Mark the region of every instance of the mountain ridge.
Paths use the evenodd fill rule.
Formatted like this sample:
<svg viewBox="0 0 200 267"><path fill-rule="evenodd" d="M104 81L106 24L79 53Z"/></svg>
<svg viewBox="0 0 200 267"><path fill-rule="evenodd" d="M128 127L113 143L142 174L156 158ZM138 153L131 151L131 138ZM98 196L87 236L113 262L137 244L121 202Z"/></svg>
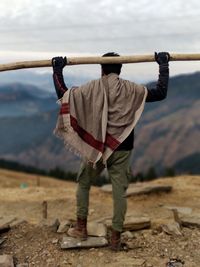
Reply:
<svg viewBox="0 0 200 267"><path fill-rule="evenodd" d="M167 98L163 101L156 103L146 103L145 110L136 128L135 146L131 163L134 172L139 172L153 166L159 171L166 167L175 166L180 173L182 169L187 172L186 161L191 159L200 152L200 146L198 142L200 139L200 120L199 116L200 112L200 72L188 75L180 75L170 79L168 94ZM56 103L57 98L55 94L50 97L51 101L49 102L47 95L40 99L36 95L30 99L33 106L33 110L27 108L29 102L19 100L10 102L8 107L0 97L0 123L4 126L0 133L0 158L16 160L20 162L43 168L47 168L59 166L66 170L75 170L79 163L79 159L65 149L62 142L53 135L53 130L55 126L59 107ZM192 172L193 169L200 172L200 168L192 167L190 163L188 166L188 172ZM24 88L30 93L30 90L24 84ZM2 106L5 110L2 114ZM184 169L182 162L185 162ZM0 95L2 91L0 85ZM148 86L152 86L151 82Z"/></svg>

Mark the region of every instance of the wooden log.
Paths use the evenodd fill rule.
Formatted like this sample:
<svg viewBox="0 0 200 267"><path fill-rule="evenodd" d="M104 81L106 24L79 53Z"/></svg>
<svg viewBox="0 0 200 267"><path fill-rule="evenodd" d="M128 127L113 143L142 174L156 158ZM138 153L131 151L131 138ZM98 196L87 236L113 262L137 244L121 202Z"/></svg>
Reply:
<svg viewBox="0 0 200 267"><path fill-rule="evenodd" d="M67 65L72 65L91 64L114 64L121 63L125 64L130 63L153 62L155 61L154 57L153 53L152 55L132 55L128 56L110 57L67 57ZM52 67L51 60L40 60L38 61L30 61L16 62L5 64L0 64L0 72L12 70L31 68ZM200 60L200 53L198 54L177 54L174 53L170 54L170 61L189 61Z"/></svg>
<svg viewBox="0 0 200 267"><path fill-rule="evenodd" d="M37 183L37 187L40 187L40 179L41 181L40 176L37 176L36 179Z"/></svg>

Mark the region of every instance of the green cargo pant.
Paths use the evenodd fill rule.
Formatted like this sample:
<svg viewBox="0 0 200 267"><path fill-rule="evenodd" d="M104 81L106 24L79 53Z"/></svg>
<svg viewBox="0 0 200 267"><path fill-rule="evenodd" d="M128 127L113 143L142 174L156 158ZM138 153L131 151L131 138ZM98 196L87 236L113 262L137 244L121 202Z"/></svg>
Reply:
<svg viewBox="0 0 200 267"><path fill-rule="evenodd" d="M107 161L107 168L110 180L112 184L113 204L113 211L112 228L117 231L122 231L124 221L127 208L127 201L125 196L126 190L128 187L130 175L131 175L129 161L130 161L131 151L115 151L110 157ZM94 168L90 165L83 162L80 168L77 180L78 181L77 196L76 194L77 200L77 217L81 218L85 218L88 216L89 198L89 193L91 185L91 182L93 178L98 176L102 172L105 167L101 161L96 164L96 168Z"/></svg>

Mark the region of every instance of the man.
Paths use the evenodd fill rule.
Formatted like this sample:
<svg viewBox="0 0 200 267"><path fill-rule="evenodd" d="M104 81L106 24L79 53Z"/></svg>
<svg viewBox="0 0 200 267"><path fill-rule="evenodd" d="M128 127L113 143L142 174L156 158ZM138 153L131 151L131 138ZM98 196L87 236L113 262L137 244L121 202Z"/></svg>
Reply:
<svg viewBox="0 0 200 267"><path fill-rule="evenodd" d="M120 250L121 246L121 235L127 207L127 203L125 195L128 186L130 174L129 163L133 147L134 135L134 128L142 113L145 102L151 102L163 100L167 94L169 74L168 62L170 58L169 54L165 52L160 53L155 53L155 59L159 65L159 77L155 88L150 88L125 80L119 78L121 70L122 64L102 64L101 67L102 74L100 79L92 81L85 85L68 90L64 82L62 71L67 62L67 58L57 57L52 59L54 85L61 104L60 114L58 120L55 132L58 136L62 138L67 145L71 147L83 157L83 161L78 175L77 202L77 222L75 227L69 229L68 235L79 238L83 240L87 238L87 221L89 202L89 193L92 179L101 173L106 166L112 184L113 194L113 208L112 231L110 243L112 250ZM106 53L104 57L120 56L115 53Z"/></svg>

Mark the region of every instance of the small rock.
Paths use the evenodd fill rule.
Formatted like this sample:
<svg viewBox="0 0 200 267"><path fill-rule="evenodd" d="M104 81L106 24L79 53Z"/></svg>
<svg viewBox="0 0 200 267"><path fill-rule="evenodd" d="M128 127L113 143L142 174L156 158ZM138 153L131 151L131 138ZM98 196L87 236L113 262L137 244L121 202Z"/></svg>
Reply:
<svg viewBox="0 0 200 267"><path fill-rule="evenodd" d="M53 239L52 242L52 244L57 244L59 240L57 239Z"/></svg>
<svg viewBox="0 0 200 267"><path fill-rule="evenodd" d="M0 267L14 267L13 258L11 255L0 255Z"/></svg>
<svg viewBox="0 0 200 267"><path fill-rule="evenodd" d="M64 233L68 231L69 227L71 224L71 222L67 220L68 221L61 221L57 231L57 233Z"/></svg>
<svg viewBox="0 0 200 267"><path fill-rule="evenodd" d="M132 239L134 237L132 233L129 231L125 231L127 232L122 233L122 237L126 239Z"/></svg>
<svg viewBox="0 0 200 267"><path fill-rule="evenodd" d="M89 215L91 215L96 211L94 209L89 209Z"/></svg>
<svg viewBox="0 0 200 267"><path fill-rule="evenodd" d="M126 245L128 248L129 249L137 249L142 248L142 246L134 243L135 242L128 242L127 240Z"/></svg>
<svg viewBox="0 0 200 267"><path fill-rule="evenodd" d="M88 235L90 236L105 237L107 234L107 229L105 225L106 224L94 222L88 222L87 227Z"/></svg>
<svg viewBox="0 0 200 267"><path fill-rule="evenodd" d="M58 228L60 224L59 220L57 219L43 219L39 224L40 227L44 226L49 228L51 231L56 232L57 232Z"/></svg>
<svg viewBox="0 0 200 267"><path fill-rule="evenodd" d="M14 235L15 239L19 239L23 237L21 234L16 234Z"/></svg>
<svg viewBox="0 0 200 267"><path fill-rule="evenodd" d="M99 252L98 255L100 257L102 257L104 254L105 253Z"/></svg>
<svg viewBox="0 0 200 267"><path fill-rule="evenodd" d="M174 223L170 223L161 225L162 230L166 233L170 235L177 236L182 236L182 235L181 231L180 226L177 222L172 222Z"/></svg>
<svg viewBox="0 0 200 267"><path fill-rule="evenodd" d="M47 250L43 250L45 251L42 251L41 256L45 256L48 255L49 252Z"/></svg>
<svg viewBox="0 0 200 267"><path fill-rule="evenodd" d="M183 261L179 259L170 259L170 260L167 264L166 266L168 267L172 267L170 266L175 267L183 267L184 265L184 261Z"/></svg>

